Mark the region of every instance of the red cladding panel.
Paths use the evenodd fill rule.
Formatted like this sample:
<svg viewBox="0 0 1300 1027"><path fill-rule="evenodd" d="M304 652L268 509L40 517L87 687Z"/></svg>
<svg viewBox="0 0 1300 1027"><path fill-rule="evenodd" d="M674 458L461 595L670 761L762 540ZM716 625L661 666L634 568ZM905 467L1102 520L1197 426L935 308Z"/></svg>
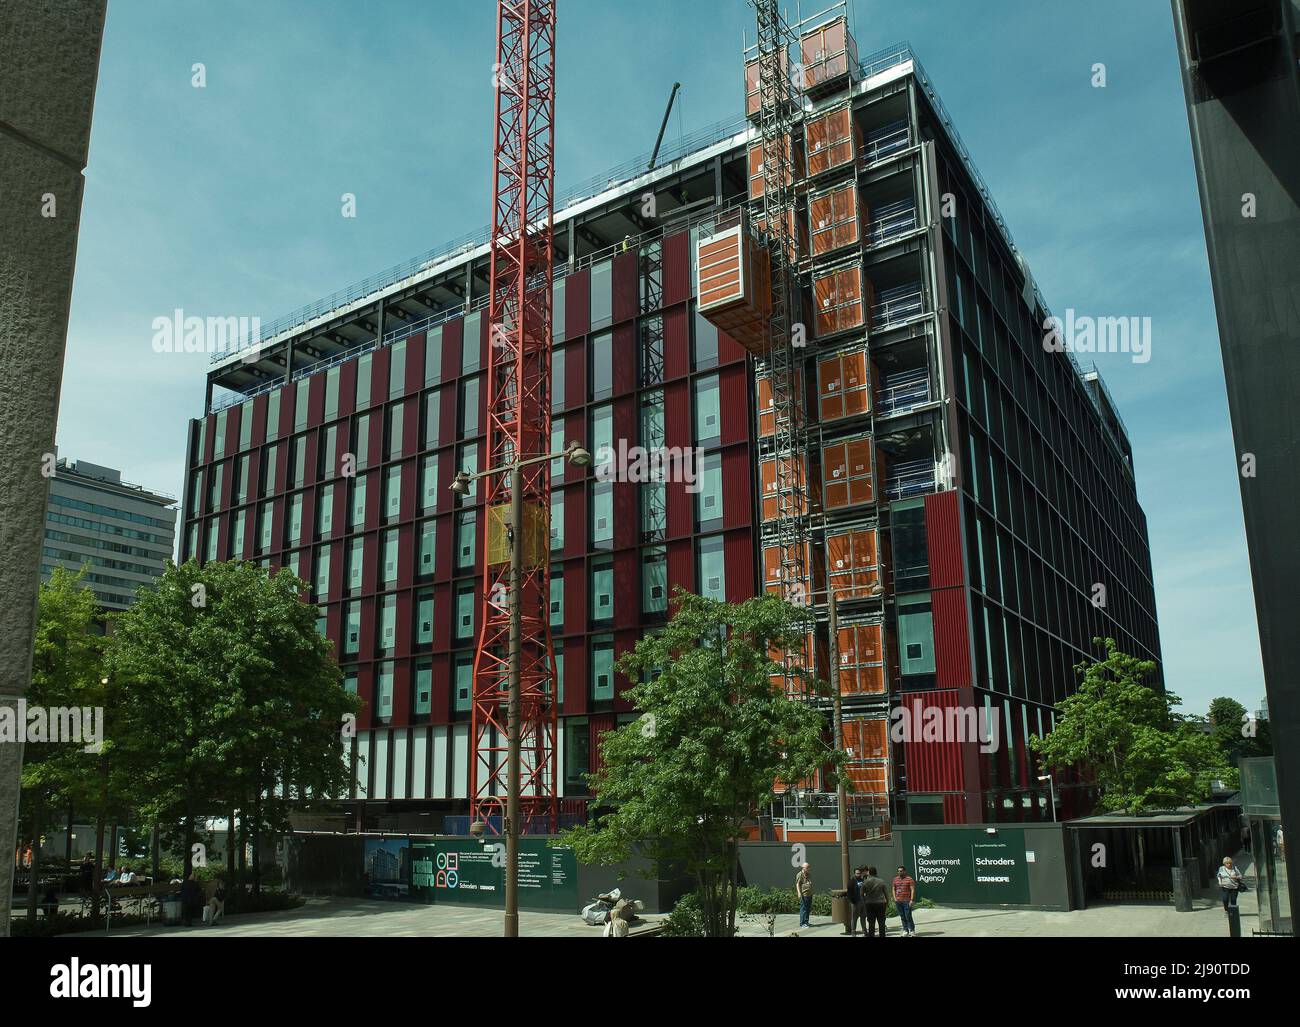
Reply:
<svg viewBox="0 0 1300 1027"><path fill-rule="evenodd" d="M739 603L754 597L756 593L754 561L754 547L750 532L746 530L729 532L724 537L724 554L726 583L726 597L728 602Z"/></svg>
<svg viewBox="0 0 1300 1027"><path fill-rule="evenodd" d="M690 368L690 340L689 307L682 306L664 313L664 380L672 380L688 375Z"/></svg>
<svg viewBox="0 0 1300 1027"><path fill-rule="evenodd" d="M719 374L719 399L721 414L721 445L745 442L749 438L751 421L749 404L751 393L747 369L743 364L722 369Z"/></svg>
<svg viewBox="0 0 1300 1027"><path fill-rule="evenodd" d="M635 251L619 254L613 259L611 272L612 282L612 315L614 324L636 318L638 311L638 278L639 254Z"/></svg>
<svg viewBox="0 0 1300 1027"><path fill-rule="evenodd" d="M614 628L619 629L633 629L638 626L640 619L640 596L638 562L638 551L633 549L617 552L614 556L614 605L615 613Z"/></svg>
<svg viewBox="0 0 1300 1027"><path fill-rule="evenodd" d="M947 688L971 686L971 652L965 588L935 590L931 594L936 664L936 685Z"/></svg>
<svg viewBox="0 0 1300 1027"><path fill-rule="evenodd" d="M689 233L683 232L666 237L663 242L662 261L664 292L663 302L666 307L688 301L690 297L690 240Z"/></svg>
<svg viewBox="0 0 1300 1027"><path fill-rule="evenodd" d="M564 567L564 634L569 635L580 635L585 632L588 618L587 577L585 562L581 560L574 560L567 563ZM566 676L568 668L566 658Z"/></svg>
<svg viewBox="0 0 1300 1027"><path fill-rule="evenodd" d="M931 587L937 589L963 585L965 581L962 551L958 493L954 490L927 495L925 503L927 542L929 554Z"/></svg>
<svg viewBox="0 0 1300 1027"><path fill-rule="evenodd" d="M636 347L636 332L634 324L623 324L614 328L612 336L612 355L613 371L612 380L613 392L615 396L625 395L634 391L637 385L637 375L638 357ZM624 436L631 440L633 436Z"/></svg>
<svg viewBox="0 0 1300 1027"><path fill-rule="evenodd" d="M348 416L355 412L355 395L357 371L357 360L350 360L340 366L338 412L340 416Z"/></svg>
<svg viewBox="0 0 1300 1027"><path fill-rule="evenodd" d="M590 769L592 774L604 768L604 762L601 752L602 735L615 730L616 722L616 715L612 713L604 714L593 715L589 720L589 735Z"/></svg>
<svg viewBox="0 0 1300 1027"><path fill-rule="evenodd" d="M689 539L668 544L667 562L668 584L670 599L675 588L679 586L689 592L695 592L693 546Z"/></svg>
<svg viewBox="0 0 1300 1027"><path fill-rule="evenodd" d="M566 339L572 339L587 334L590 329L590 269L584 269L567 276L565 280L565 325ZM575 392L565 395L577 395Z"/></svg>
<svg viewBox="0 0 1300 1027"><path fill-rule="evenodd" d="M561 712L565 715L585 714L588 709L588 688L587 681L588 673L586 640L582 638L566 640L564 647L564 699Z"/></svg>
<svg viewBox="0 0 1300 1027"><path fill-rule="evenodd" d="M565 391L566 403L570 405L580 405L587 397L586 375L586 347L584 342L578 341L565 346ZM586 447L591 441L585 438L586 430L580 430L577 437Z"/></svg>
<svg viewBox="0 0 1300 1027"><path fill-rule="evenodd" d="M963 791L962 755L960 743L946 740L926 741L919 737L929 710L937 708L942 723L948 723L947 710L960 706L958 693L950 691L931 691L927 692L907 693L900 701L906 712L910 730L904 746L908 790L912 792Z"/></svg>
<svg viewBox="0 0 1300 1027"><path fill-rule="evenodd" d="M749 451L743 447L731 447L722 452L723 525L726 529L752 525L753 521L752 470Z"/></svg>

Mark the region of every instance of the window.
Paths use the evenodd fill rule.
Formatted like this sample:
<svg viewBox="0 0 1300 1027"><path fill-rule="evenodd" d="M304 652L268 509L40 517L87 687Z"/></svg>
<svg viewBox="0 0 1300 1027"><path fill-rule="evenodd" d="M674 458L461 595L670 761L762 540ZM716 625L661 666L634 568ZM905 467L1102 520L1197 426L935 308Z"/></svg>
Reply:
<svg viewBox="0 0 1300 1027"><path fill-rule="evenodd" d="M389 388L389 400L397 399L405 393L406 373L405 375L407 341L403 340L392 345L390 353Z"/></svg>
<svg viewBox="0 0 1300 1027"><path fill-rule="evenodd" d="M352 495L350 525L354 530L363 526L365 518L367 483L368 476L362 475L354 479L352 485Z"/></svg>
<svg viewBox="0 0 1300 1027"><path fill-rule="evenodd" d="M424 448L434 448L439 444L441 408L440 399L441 394L440 390L434 389L425 394L423 402L423 409L424 425L423 432Z"/></svg>
<svg viewBox="0 0 1300 1027"><path fill-rule="evenodd" d="M243 504L248 499L248 488L250 456L244 455L236 458L235 465L236 469L235 476L235 505Z"/></svg>
<svg viewBox="0 0 1300 1027"><path fill-rule="evenodd" d="M401 499L401 466L394 466L387 469L385 476L385 498L384 502L385 518L390 521L395 519L400 515Z"/></svg>
<svg viewBox="0 0 1300 1027"><path fill-rule="evenodd" d="M331 425L324 429L320 458L319 476L321 480L327 480L334 477L338 465L337 450L338 425Z"/></svg>
<svg viewBox="0 0 1300 1027"><path fill-rule="evenodd" d="M253 400L243 402L240 407L240 423L239 450L243 452L248 450L251 445L253 410Z"/></svg>
<svg viewBox="0 0 1300 1027"><path fill-rule="evenodd" d="M266 431L265 436L265 441L270 442L278 438L279 434L281 414L281 404L283 388L270 392L268 397Z"/></svg>
<svg viewBox="0 0 1300 1027"><path fill-rule="evenodd" d="M413 699L413 713L418 716L428 715L431 711L432 671L432 665L430 660L424 659L416 662L415 675L415 683Z"/></svg>
<svg viewBox="0 0 1300 1027"><path fill-rule="evenodd" d="M590 744L588 720L584 717L563 718L564 744L564 790L567 795L586 795L587 791L586 777L589 769L590 753Z"/></svg>
<svg viewBox="0 0 1300 1027"><path fill-rule="evenodd" d="M596 636L591 639L591 699L596 702L611 701L614 696L614 648L612 636Z"/></svg>
<svg viewBox="0 0 1300 1027"><path fill-rule="evenodd" d="M715 374L696 379L694 386L695 412L695 432L696 444L702 446L717 443L720 439L720 414L718 378Z"/></svg>
<svg viewBox="0 0 1300 1027"><path fill-rule="evenodd" d="M718 329L699 312L698 307L693 305L693 369L698 371L715 368L718 364Z"/></svg>
<svg viewBox="0 0 1300 1027"><path fill-rule="evenodd" d="M399 534L397 529L391 529L384 532L383 537L383 582L385 586L390 586L396 583L398 574L398 554Z"/></svg>
<svg viewBox="0 0 1300 1027"><path fill-rule="evenodd" d="M552 333L553 343L557 344L563 342L565 338L565 289L566 279L560 278L553 282L552 307Z"/></svg>
<svg viewBox="0 0 1300 1027"><path fill-rule="evenodd" d="M443 333L443 325L429 329L426 335L425 342L425 387L441 382Z"/></svg>
<svg viewBox="0 0 1300 1027"><path fill-rule="evenodd" d="M432 518L421 523L420 532L417 572L418 576L428 576L433 574L435 562L436 522Z"/></svg>
<svg viewBox="0 0 1300 1027"><path fill-rule="evenodd" d="M453 700L453 712L458 713L468 713L472 707L473 681L473 657L469 655L457 655L455 662L455 686Z"/></svg>
<svg viewBox="0 0 1300 1027"><path fill-rule="evenodd" d="M594 330L606 327L612 323L612 260L607 260L592 267L590 273L590 328Z"/></svg>
<svg viewBox="0 0 1300 1027"><path fill-rule="evenodd" d="M474 587L472 583L467 583L456 587L456 613L455 636L459 641L467 640L473 637L474 625Z"/></svg>
<svg viewBox="0 0 1300 1027"><path fill-rule="evenodd" d="M197 558L198 554L197 550L198 544L198 524L190 524L187 535L187 545L184 555L188 558Z"/></svg>
<svg viewBox="0 0 1300 1027"><path fill-rule="evenodd" d="M283 569L295 577L302 578L300 573L302 552L300 551L294 551L288 555L284 562Z"/></svg>
<svg viewBox="0 0 1300 1027"><path fill-rule="evenodd" d="M641 319L640 325L640 382L643 387L662 384L664 376L664 323L661 314Z"/></svg>
<svg viewBox="0 0 1300 1027"><path fill-rule="evenodd" d="M551 390L551 405L552 411L559 411L565 408L565 381L566 349L558 348L552 351L551 376L550 384Z"/></svg>
<svg viewBox="0 0 1300 1027"><path fill-rule="evenodd" d="M334 367L326 372L324 420L329 421L334 419L338 413L341 367Z"/></svg>
<svg viewBox="0 0 1300 1027"><path fill-rule="evenodd" d="M303 496L300 492L291 497L289 504L288 532L287 537L289 546L297 545L302 536L302 518Z"/></svg>
<svg viewBox="0 0 1300 1027"><path fill-rule="evenodd" d="M354 465L356 469L363 469L369 465L370 447L370 422L371 418L369 414L364 414L355 418L351 443L351 451L354 455Z"/></svg>
<svg viewBox="0 0 1300 1027"><path fill-rule="evenodd" d="M263 498L271 495L276 491L277 461L280 445L268 446L264 451L261 486L260 492Z"/></svg>
<svg viewBox="0 0 1300 1027"><path fill-rule="evenodd" d="M562 550L564 546L564 490L557 490L552 492L550 500L550 548L552 552Z"/></svg>
<svg viewBox="0 0 1300 1027"><path fill-rule="evenodd" d="M599 469L603 465L611 464L616 457L613 434L613 404L607 404L592 408L590 416L591 421L590 438L594 465Z"/></svg>
<svg viewBox="0 0 1300 1027"><path fill-rule="evenodd" d="M564 698L564 654L562 650L557 649L554 654L557 686L556 693L556 702L562 705ZM543 690L549 693L549 681L543 685Z"/></svg>
<svg viewBox="0 0 1300 1027"><path fill-rule="evenodd" d="M240 510L234 517L230 556L231 560L239 560L243 558L245 543L247 510Z"/></svg>
<svg viewBox="0 0 1300 1027"><path fill-rule="evenodd" d="M550 442L551 452L555 453L562 452L566 446L565 437L565 423L563 418L558 418L553 421ZM551 461L550 470L550 476L552 483L562 482L565 470L566 460L562 456Z"/></svg>
<svg viewBox="0 0 1300 1027"><path fill-rule="evenodd" d="M392 653L396 646L396 607L397 599L394 594L383 597L381 604L378 645L381 653Z"/></svg>
<svg viewBox="0 0 1300 1027"><path fill-rule="evenodd" d="M317 600L328 600L329 594L330 561L331 557L329 546L320 546L316 549L313 563L314 575L314 592Z"/></svg>
<svg viewBox="0 0 1300 1027"><path fill-rule="evenodd" d="M214 433L214 460L222 458L225 454L225 443L227 431L228 409L223 409L216 414Z"/></svg>
<svg viewBox="0 0 1300 1027"><path fill-rule="evenodd" d="M192 472L187 515L193 517L199 513L202 500L202 491L203 473L200 469Z"/></svg>
<svg viewBox="0 0 1300 1027"><path fill-rule="evenodd" d="M458 470L462 470L472 475L478 471L478 454L479 448L477 443L466 443L460 447L460 458L458 462ZM477 489L477 481L468 482L467 493L458 497L460 505L472 505Z"/></svg>
<svg viewBox="0 0 1300 1027"><path fill-rule="evenodd" d="M591 599L590 618L593 623L605 623L612 620L614 613L614 580L612 559L606 558L592 561L591 568L591 584L590 589Z"/></svg>
<svg viewBox="0 0 1300 1027"><path fill-rule="evenodd" d="M462 438L478 434L478 422L480 387L480 378L471 378L463 381L461 385L460 410L460 433Z"/></svg>
<svg viewBox="0 0 1300 1027"><path fill-rule="evenodd" d="M642 612L646 614L666 613L668 596L666 547L658 546L645 549L642 554Z"/></svg>
<svg viewBox="0 0 1300 1027"><path fill-rule="evenodd" d="M697 579L699 584L699 594L707 598L720 601L725 601L725 571L723 537L719 536L698 539Z"/></svg>
<svg viewBox="0 0 1300 1027"><path fill-rule="evenodd" d="M591 540L593 549L611 549L613 545L613 483L608 481L602 482L598 481L591 484Z"/></svg>
<svg viewBox="0 0 1300 1027"><path fill-rule="evenodd" d="M422 462L421 469L421 512L429 512L435 509L437 498L438 456L434 454L425 457Z"/></svg>
<svg viewBox="0 0 1300 1027"><path fill-rule="evenodd" d="M415 639L417 644L424 645L431 645L433 638L434 596L433 592L420 592L417 598L416 609Z"/></svg>
<svg viewBox="0 0 1300 1027"><path fill-rule="evenodd" d="M343 677L343 687L345 691L352 695L358 695L358 673L354 670L349 670L344 672Z"/></svg>
<svg viewBox="0 0 1300 1027"><path fill-rule="evenodd" d="M371 400L371 378L373 359L373 353L364 354L358 361L357 370L355 401L354 409L359 411L369 409Z"/></svg>
<svg viewBox="0 0 1300 1027"><path fill-rule="evenodd" d="M401 457L403 452L404 417L405 403L396 403L388 408L387 417L387 452L389 460Z"/></svg>
<svg viewBox="0 0 1300 1027"><path fill-rule="evenodd" d="M459 512L456 516L457 531L456 538L457 552L456 565L457 569L465 569L473 566L475 558L476 524L476 510L467 510Z"/></svg>
<svg viewBox="0 0 1300 1027"><path fill-rule="evenodd" d="M666 483L652 480L642 484L639 490L640 494L641 541L651 542L662 541L666 538Z"/></svg>
<svg viewBox="0 0 1300 1027"><path fill-rule="evenodd" d="M935 674L934 645L932 611L929 593L919 595L898 597L898 610L900 669L902 675Z"/></svg>
<svg viewBox="0 0 1300 1027"><path fill-rule="evenodd" d="M591 400L605 399L612 395L613 387L613 374L612 333L604 332L590 337L589 343L590 349L589 387Z"/></svg>
<svg viewBox="0 0 1300 1027"><path fill-rule="evenodd" d="M462 362L461 374L466 375L481 369L482 330L482 311L478 310L466 316L463 323Z"/></svg>
<svg viewBox="0 0 1300 1027"><path fill-rule="evenodd" d="M267 502L261 505L259 520L259 551L265 553L270 549L272 541L273 517L273 502Z"/></svg>
<svg viewBox="0 0 1300 1027"><path fill-rule="evenodd" d="M210 474L210 482L208 512L220 511L224 472L224 464L219 464L214 466Z"/></svg>
<svg viewBox="0 0 1300 1027"><path fill-rule="evenodd" d="M643 393L640 408L640 441L642 446L648 449L657 449L663 446L665 439L664 410L664 395L662 389Z"/></svg>
<svg viewBox="0 0 1300 1027"><path fill-rule="evenodd" d="M292 439L290 444L292 477L289 484L289 488L301 488L305 483L307 435L299 435Z"/></svg>
<svg viewBox="0 0 1300 1027"><path fill-rule="evenodd" d="M349 594L355 594L360 591L362 587L364 568L364 540L360 538L355 538L350 541L348 560L348 586Z"/></svg>
<svg viewBox="0 0 1300 1027"><path fill-rule="evenodd" d="M558 567L552 567L549 580L549 601L550 625L554 628L562 628L564 620L564 581L562 569Z"/></svg>
<svg viewBox="0 0 1300 1027"><path fill-rule="evenodd" d="M357 654L359 650L359 643L361 624L360 604L357 600L348 603L346 609L344 639L344 654Z"/></svg>
<svg viewBox="0 0 1300 1027"><path fill-rule="evenodd" d="M394 666L392 662L384 662L379 665L377 674L376 697L376 718L381 721L387 721L392 715L394 672Z"/></svg>
<svg viewBox="0 0 1300 1027"><path fill-rule="evenodd" d="M306 379L298 382L295 388L294 431L301 432L307 427L310 390L309 380Z"/></svg>
<svg viewBox="0 0 1300 1027"><path fill-rule="evenodd" d="M327 538L332 534L333 528L332 520L334 501L335 486L331 484L323 488L320 493L317 514L317 538Z"/></svg>
<svg viewBox="0 0 1300 1027"><path fill-rule="evenodd" d="M696 514L697 528L701 530L720 526L722 515L722 456L718 453L704 455L699 468L699 479L696 486L699 490L696 494Z"/></svg>
<svg viewBox="0 0 1300 1027"><path fill-rule="evenodd" d="M663 301L662 291L663 287L662 241L657 240L644 244L639 249L639 312L647 313L660 307Z"/></svg>

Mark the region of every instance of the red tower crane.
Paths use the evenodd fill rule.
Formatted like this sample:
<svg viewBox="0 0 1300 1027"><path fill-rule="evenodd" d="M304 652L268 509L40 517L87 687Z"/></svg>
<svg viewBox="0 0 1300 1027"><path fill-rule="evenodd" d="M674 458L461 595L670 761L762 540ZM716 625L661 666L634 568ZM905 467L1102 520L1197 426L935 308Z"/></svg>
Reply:
<svg viewBox="0 0 1300 1027"><path fill-rule="evenodd" d="M552 323L556 0L499 0L492 233L490 255L489 355L487 377L487 444L482 549L484 564L473 691L469 790L472 820L508 826L507 799L510 787L509 728L519 731L518 775L520 830L555 830L557 818L557 713L554 658L549 625L549 551L550 465L545 462L520 463L548 451L550 444L550 374ZM511 674L519 675L518 709L509 710Z"/></svg>

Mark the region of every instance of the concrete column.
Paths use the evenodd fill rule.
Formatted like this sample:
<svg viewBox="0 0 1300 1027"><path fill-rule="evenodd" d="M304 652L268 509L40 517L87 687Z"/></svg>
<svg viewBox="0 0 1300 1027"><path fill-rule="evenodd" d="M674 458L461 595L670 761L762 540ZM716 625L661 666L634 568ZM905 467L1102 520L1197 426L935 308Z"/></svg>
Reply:
<svg viewBox="0 0 1300 1027"><path fill-rule="evenodd" d="M53 454L83 184L107 0L6 0L0 7L0 554L0 704L13 707L29 688L43 529L48 487L46 454ZM0 937L8 936L22 752L21 745L0 743Z"/></svg>

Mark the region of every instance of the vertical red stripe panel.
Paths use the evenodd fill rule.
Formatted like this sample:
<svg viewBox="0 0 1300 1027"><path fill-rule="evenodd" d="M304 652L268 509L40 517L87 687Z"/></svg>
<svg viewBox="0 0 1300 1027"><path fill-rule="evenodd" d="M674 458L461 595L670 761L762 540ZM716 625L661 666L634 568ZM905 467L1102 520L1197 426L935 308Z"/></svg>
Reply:
<svg viewBox="0 0 1300 1027"><path fill-rule="evenodd" d="M357 360L350 360L340 366L338 411L339 415L345 417L355 412L355 395L357 372ZM345 432L344 437L341 441L342 449L346 450L349 444Z"/></svg>
<svg viewBox="0 0 1300 1027"><path fill-rule="evenodd" d="M425 368L426 332L421 332L409 337L407 343L407 378L406 383L408 392L419 392L423 389Z"/></svg>
<svg viewBox="0 0 1300 1027"><path fill-rule="evenodd" d="M958 501L958 493L954 490L927 495L925 503L926 529L930 568L931 588L937 589L963 585L965 580Z"/></svg>
<svg viewBox="0 0 1300 1027"><path fill-rule="evenodd" d="M613 395L618 396L625 395L636 390L638 361L637 346L637 336L635 323L626 323L614 328L612 336L612 379Z"/></svg>
<svg viewBox="0 0 1300 1027"><path fill-rule="evenodd" d="M694 557L692 541L687 539L670 543L667 548L667 563L668 585L670 596L675 588L679 586L689 592L695 592Z"/></svg>
<svg viewBox="0 0 1300 1027"><path fill-rule="evenodd" d="M971 649L966 597L966 590L962 588L934 590L931 595L936 667L936 684L942 688L971 687Z"/></svg>
<svg viewBox="0 0 1300 1027"><path fill-rule="evenodd" d="M686 305L664 312L664 373L665 381L680 378L688 374L690 369L690 329L689 325L690 309Z"/></svg>
<svg viewBox="0 0 1300 1027"><path fill-rule="evenodd" d="M264 394L255 398L252 407L253 429L252 427L251 445L256 448L265 444L267 415L269 404L269 394Z"/></svg>
<svg viewBox="0 0 1300 1027"><path fill-rule="evenodd" d="M730 447L722 452L723 523L725 528L734 528L748 526L754 523L754 507L752 493L752 470L749 450L744 447Z"/></svg>
<svg viewBox="0 0 1300 1027"><path fill-rule="evenodd" d="M586 631L588 619L587 572L585 560L571 560L564 565L564 635L583 635Z"/></svg>
<svg viewBox="0 0 1300 1027"><path fill-rule="evenodd" d="M914 792L963 791L961 744L945 740L927 741L921 737L927 711L938 710L942 723L947 723L946 711L960 706L958 693L951 691L909 692L899 700L907 715L909 731L904 743L908 790Z"/></svg>
<svg viewBox="0 0 1300 1027"><path fill-rule="evenodd" d="M632 704L626 697L626 692L631 688L633 683L620 673L616 671L615 678L615 692L614 709L616 714L632 713L636 711ZM619 632L615 636L615 642L614 657L616 662L625 654L633 650L638 642L643 636L641 630L636 629Z"/></svg>
<svg viewBox="0 0 1300 1027"><path fill-rule="evenodd" d="M585 714L588 709L588 683L587 649L584 638L568 639L564 646L564 700L561 711L565 716Z"/></svg>
<svg viewBox="0 0 1300 1027"><path fill-rule="evenodd" d="M589 721L589 735L590 771L594 773L602 769L605 765L601 753L600 748L603 735L614 730L616 722L614 713L593 715Z"/></svg>
<svg viewBox="0 0 1300 1027"><path fill-rule="evenodd" d="M742 364L723 369L719 374L719 397L721 417L721 445L746 442L750 437L750 399L751 393L746 366Z"/></svg>
<svg viewBox="0 0 1300 1027"><path fill-rule="evenodd" d="M692 284L690 280L690 237L687 231L666 237L663 242L662 257L663 287L664 294L663 299L665 307L688 301L692 291Z"/></svg>
<svg viewBox="0 0 1300 1027"><path fill-rule="evenodd" d="M745 348L724 331L720 330L718 334L718 360L720 365L725 365L733 362L744 361L747 355Z"/></svg>
<svg viewBox="0 0 1300 1027"><path fill-rule="evenodd" d="M638 287L638 276L639 254L633 251L617 255L613 260L611 270L612 304L611 310L614 324L636 318L639 306Z"/></svg>
<svg viewBox="0 0 1300 1027"><path fill-rule="evenodd" d="M582 406L587 398L586 374L587 370L587 349L585 341L577 341L565 346L565 405L571 409ZM588 439L585 425L579 425L576 437L588 448L592 441Z"/></svg>
<svg viewBox="0 0 1300 1027"><path fill-rule="evenodd" d="M371 383L371 404L382 417L383 411L379 409L387 402L389 390L389 372L392 354L391 348L383 347L373 351Z"/></svg>
<svg viewBox="0 0 1300 1027"><path fill-rule="evenodd" d="M637 627L640 622L641 595L638 562L638 552L635 548L616 552L613 558L614 590L614 625L616 629L632 629Z"/></svg>
<svg viewBox="0 0 1300 1027"><path fill-rule="evenodd" d="M754 547L751 534L748 530L728 532L724 537L724 550L726 597L729 603L739 603L756 596Z"/></svg>
<svg viewBox="0 0 1300 1027"><path fill-rule="evenodd" d="M308 419L307 423L309 427L319 426L324 421L325 379L324 374L316 374L305 380L310 384L308 403Z"/></svg>
<svg viewBox="0 0 1300 1027"><path fill-rule="evenodd" d="M435 586L434 607L434 627L433 648L438 651L445 651L450 648L451 634L451 627L454 603L454 592L450 585Z"/></svg>
<svg viewBox="0 0 1300 1027"><path fill-rule="evenodd" d="M461 317L445 323L442 336L443 345L441 381L446 382L452 381L459 377L462 364L462 342L464 331L464 319ZM444 407L450 402L454 410L454 392L449 391L442 396ZM443 437L455 438L455 434Z"/></svg>
<svg viewBox="0 0 1300 1027"><path fill-rule="evenodd" d="M588 334L590 327L590 269L584 269L567 276L565 280L565 325L566 339L571 339ZM573 359L570 353L568 360Z"/></svg>

